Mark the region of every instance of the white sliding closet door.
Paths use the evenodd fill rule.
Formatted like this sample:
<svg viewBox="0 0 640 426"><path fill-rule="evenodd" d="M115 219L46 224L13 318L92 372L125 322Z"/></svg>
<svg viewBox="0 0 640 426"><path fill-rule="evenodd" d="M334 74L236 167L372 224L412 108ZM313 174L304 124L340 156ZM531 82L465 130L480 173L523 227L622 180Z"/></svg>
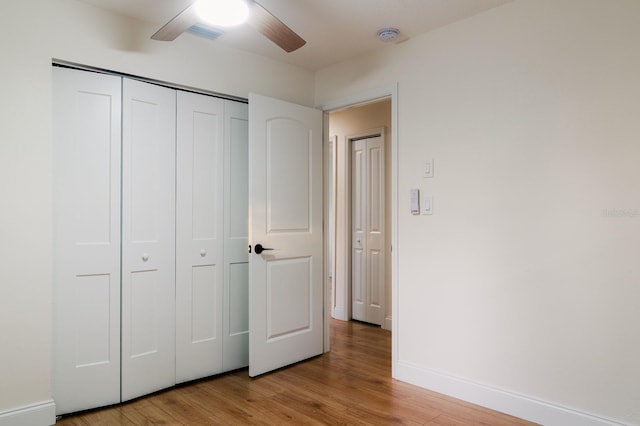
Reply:
<svg viewBox="0 0 640 426"><path fill-rule="evenodd" d="M53 390L57 415L116 403L120 401L120 144L121 122L121 78L117 77L55 67L53 73L54 272L54 377Z"/></svg>
<svg viewBox="0 0 640 426"><path fill-rule="evenodd" d="M129 79L123 79L122 228L122 401L128 400L175 384L175 130L176 92L170 89Z"/></svg>
<svg viewBox="0 0 640 426"><path fill-rule="evenodd" d="M249 280L248 259L248 105L241 102L225 101L225 191L224 204L225 208L224 249L225 284L224 307L225 314L223 348L224 346L223 370L227 371L248 366L249 360L249 341L248 284Z"/></svg>
<svg viewBox="0 0 640 426"><path fill-rule="evenodd" d="M176 381L181 382L208 376L222 371L223 275L223 220L224 100L208 96L184 92L177 92L177 135L176 278Z"/></svg>

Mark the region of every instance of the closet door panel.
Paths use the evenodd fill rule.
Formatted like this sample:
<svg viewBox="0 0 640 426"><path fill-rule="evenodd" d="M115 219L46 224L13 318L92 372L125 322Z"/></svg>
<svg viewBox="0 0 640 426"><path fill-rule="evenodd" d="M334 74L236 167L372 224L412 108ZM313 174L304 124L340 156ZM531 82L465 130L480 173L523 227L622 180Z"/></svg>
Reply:
<svg viewBox="0 0 640 426"><path fill-rule="evenodd" d="M124 78L123 82L122 225L122 400L128 400L175 384L175 119L176 95L174 90Z"/></svg>
<svg viewBox="0 0 640 426"><path fill-rule="evenodd" d="M224 262L225 274L225 298L224 345L223 369L227 371L248 366L248 343L248 251L248 105L239 102L225 101L225 217L224 236L225 258Z"/></svg>
<svg viewBox="0 0 640 426"><path fill-rule="evenodd" d="M177 104L177 179L176 314L176 378L178 383L222 372L222 366L223 232L223 151L224 101L213 97L178 91Z"/></svg>
<svg viewBox="0 0 640 426"><path fill-rule="evenodd" d="M120 402L120 180L121 78L55 67L53 71L54 265L54 374L53 392L57 415Z"/></svg>
<svg viewBox="0 0 640 426"><path fill-rule="evenodd" d="M368 190L366 144L366 139L352 141L352 190L351 194L352 200L352 207L351 211L352 217L352 319L366 321L367 291L367 265L366 261L367 245L366 232L367 214L366 203Z"/></svg>

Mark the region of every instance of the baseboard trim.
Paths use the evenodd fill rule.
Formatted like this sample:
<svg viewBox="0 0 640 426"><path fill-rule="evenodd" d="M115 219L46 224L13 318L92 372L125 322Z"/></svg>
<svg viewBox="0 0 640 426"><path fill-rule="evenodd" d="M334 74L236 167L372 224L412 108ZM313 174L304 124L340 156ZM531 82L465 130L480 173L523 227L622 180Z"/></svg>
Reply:
<svg viewBox="0 0 640 426"><path fill-rule="evenodd" d="M392 330L392 318L393 317L389 316L385 318L384 323L382 328L390 331Z"/></svg>
<svg viewBox="0 0 640 426"><path fill-rule="evenodd" d="M344 321L348 321L348 318L346 318L346 312L344 308L345 307L334 307L332 315L333 318Z"/></svg>
<svg viewBox="0 0 640 426"><path fill-rule="evenodd" d="M608 419L576 410L484 385L465 380L436 371L423 368L404 361L398 361L395 378L427 389L510 415L547 426L631 426L630 424Z"/></svg>
<svg viewBox="0 0 640 426"><path fill-rule="evenodd" d="M53 400L48 400L26 406L16 408L0 412L0 426L48 426L56 423L55 404Z"/></svg>

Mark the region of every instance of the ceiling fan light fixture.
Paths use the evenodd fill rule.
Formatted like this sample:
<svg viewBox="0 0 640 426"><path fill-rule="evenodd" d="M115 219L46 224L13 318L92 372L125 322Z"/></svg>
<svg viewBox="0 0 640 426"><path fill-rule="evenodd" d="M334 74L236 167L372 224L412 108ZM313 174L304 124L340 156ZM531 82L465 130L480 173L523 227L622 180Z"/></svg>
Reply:
<svg viewBox="0 0 640 426"><path fill-rule="evenodd" d="M249 7L245 0L197 0L195 4L195 10L201 20L210 25L221 27L230 27L239 25L243 23L247 20L249 13Z"/></svg>
<svg viewBox="0 0 640 426"><path fill-rule="evenodd" d="M395 42L398 38L399 34L399 30L396 28L383 28L379 30L378 29L377 35L379 40L386 43Z"/></svg>

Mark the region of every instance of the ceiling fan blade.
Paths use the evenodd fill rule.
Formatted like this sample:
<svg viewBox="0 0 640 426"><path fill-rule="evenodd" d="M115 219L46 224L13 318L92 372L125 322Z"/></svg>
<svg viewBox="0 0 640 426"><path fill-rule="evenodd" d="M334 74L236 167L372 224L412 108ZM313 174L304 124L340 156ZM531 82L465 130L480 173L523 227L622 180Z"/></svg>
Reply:
<svg viewBox="0 0 640 426"><path fill-rule="evenodd" d="M251 9L248 20L249 24L277 45L287 52L293 52L307 43L307 42L257 2L253 1L249 4Z"/></svg>
<svg viewBox="0 0 640 426"><path fill-rule="evenodd" d="M198 19L193 2L191 5L186 8L151 36L151 39L162 41L172 41L185 31L198 22Z"/></svg>

